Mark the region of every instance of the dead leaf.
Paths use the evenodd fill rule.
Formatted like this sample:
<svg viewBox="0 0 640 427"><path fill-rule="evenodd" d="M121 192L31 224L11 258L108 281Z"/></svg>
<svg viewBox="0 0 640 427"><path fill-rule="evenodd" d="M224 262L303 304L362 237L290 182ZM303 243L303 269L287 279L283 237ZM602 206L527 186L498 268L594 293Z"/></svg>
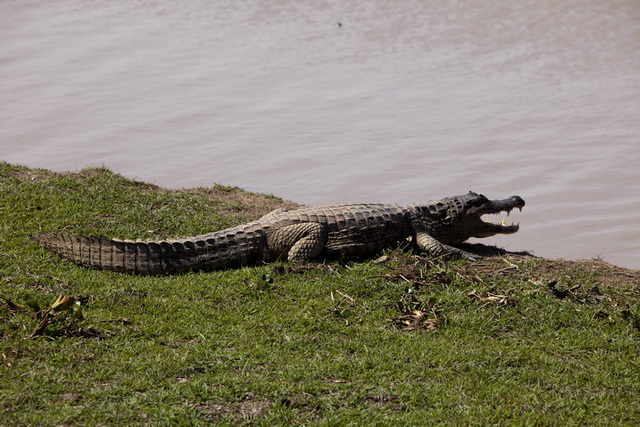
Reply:
<svg viewBox="0 0 640 427"><path fill-rule="evenodd" d="M6 304L9 311L13 313L28 311L29 309L27 306L15 303L8 299L4 298L3 298Z"/></svg>
<svg viewBox="0 0 640 427"><path fill-rule="evenodd" d="M514 298L507 295L498 294L487 292L489 293L481 293L474 290L466 294L469 296L477 298L480 301L485 303L481 307L481 308L489 304L495 304L503 306L508 305L515 305L516 301Z"/></svg>
<svg viewBox="0 0 640 427"><path fill-rule="evenodd" d="M555 297L559 299L563 299L569 295L569 291L564 291L556 288L557 282L556 280L549 282L548 284L549 290L551 294Z"/></svg>
<svg viewBox="0 0 640 427"><path fill-rule="evenodd" d="M411 312L393 319L392 322L403 331L407 331L424 329L430 331L436 330L440 326L441 321L435 309L432 308L429 313L417 309L411 311Z"/></svg>

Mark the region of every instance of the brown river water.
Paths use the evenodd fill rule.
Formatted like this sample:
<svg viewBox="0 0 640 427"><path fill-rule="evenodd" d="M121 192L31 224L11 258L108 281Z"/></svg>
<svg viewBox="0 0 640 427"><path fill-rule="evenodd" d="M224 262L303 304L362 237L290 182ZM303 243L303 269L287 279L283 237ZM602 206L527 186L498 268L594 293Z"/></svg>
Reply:
<svg viewBox="0 0 640 427"><path fill-rule="evenodd" d="M172 1L0 0L0 160L61 171L104 165L119 173L172 188L225 184L273 194L305 204L366 201L406 204L474 191L499 199L518 193L528 204L509 218L522 224L518 234L486 240L512 250L531 250L539 256L573 259L600 257L624 267L640 267L640 0L521 0L459 1L329 0L196 0Z"/></svg>

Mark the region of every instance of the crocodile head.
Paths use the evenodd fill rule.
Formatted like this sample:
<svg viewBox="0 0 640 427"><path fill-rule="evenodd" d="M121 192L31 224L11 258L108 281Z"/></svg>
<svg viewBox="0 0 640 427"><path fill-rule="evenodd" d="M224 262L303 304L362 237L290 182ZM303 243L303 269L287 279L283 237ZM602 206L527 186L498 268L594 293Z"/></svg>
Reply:
<svg viewBox="0 0 640 427"><path fill-rule="evenodd" d="M498 234L511 234L518 231L519 225L514 223L507 225L506 218L500 223L495 223L481 217L486 214L498 214L504 212L508 214L515 208L522 209L526 202L520 197L515 195L503 200L490 200L483 195L472 192L467 194L460 196L449 197L433 203L428 206L430 221L428 227L430 234L444 244L454 244L461 243L472 237L480 238L492 236Z"/></svg>

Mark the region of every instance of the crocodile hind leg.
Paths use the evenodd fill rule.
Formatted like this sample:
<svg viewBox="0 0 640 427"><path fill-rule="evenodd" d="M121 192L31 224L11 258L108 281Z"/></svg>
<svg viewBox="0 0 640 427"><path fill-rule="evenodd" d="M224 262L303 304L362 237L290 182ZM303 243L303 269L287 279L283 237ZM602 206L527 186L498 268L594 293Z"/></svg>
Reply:
<svg viewBox="0 0 640 427"><path fill-rule="evenodd" d="M290 211L286 208L278 208L264 215L257 220L259 222L267 220L279 214Z"/></svg>
<svg viewBox="0 0 640 427"><path fill-rule="evenodd" d="M327 239L327 229L325 225L318 223L296 223L298 224L287 225L271 230L268 236L268 245L270 250L275 254L281 256L286 253L288 261L305 260L310 260L319 256L324 249Z"/></svg>

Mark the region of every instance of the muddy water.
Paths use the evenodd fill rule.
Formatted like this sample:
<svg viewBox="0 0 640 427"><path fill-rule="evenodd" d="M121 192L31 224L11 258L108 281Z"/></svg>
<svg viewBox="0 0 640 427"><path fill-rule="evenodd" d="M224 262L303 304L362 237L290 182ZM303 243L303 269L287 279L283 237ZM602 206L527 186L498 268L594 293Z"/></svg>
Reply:
<svg viewBox="0 0 640 427"><path fill-rule="evenodd" d="M223 183L274 194L306 204L352 201L416 202L474 190L495 198L518 194L528 201L524 211L511 216L522 225L519 234L490 240L511 250L532 249L537 255L572 259L598 257L623 266L640 268L640 3L636 0L603 1L499 0L489 2L369 0L365 1L249 1L225 0L88 2L84 0L32 1L2 0L0 12L0 160L59 170L73 170L92 165L104 165L126 175L174 188Z"/></svg>

